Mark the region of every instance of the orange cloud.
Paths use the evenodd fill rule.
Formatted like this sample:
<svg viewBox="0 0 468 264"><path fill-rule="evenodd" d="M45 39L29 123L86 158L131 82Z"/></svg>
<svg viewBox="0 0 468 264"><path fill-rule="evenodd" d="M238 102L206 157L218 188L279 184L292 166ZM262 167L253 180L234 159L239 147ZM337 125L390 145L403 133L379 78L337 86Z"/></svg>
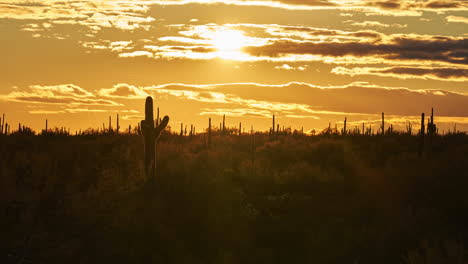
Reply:
<svg viewBox="0 0 468 264"><path fill-rule="evenodd" d="M452 81L463 82L468 81L468 68L449 68L427 67L409 67L399 66L397 67L371 68L367 67L363 69L358 67L354 68L337 67L332 70L332 73L344 75L348 75L352 76L359 75L374 75L390 77L394 77L402 79L429 79L443 81Z"/></svg>
<svg viewBox="0 0 468 264"><path fill-rule="evenodd" d="M104 89L99 90L99 95L107 97L121 98L130 99L137 99L144 98L149 95L148 94L139 88L135 86L123 83L122 83L114 85L112 88Z"/></svg>
<svg viewBox="0 0 468 264"><path fill-rule="evenodd" d="M87 105L117 106L121 104L114 101L98 98L93 94L91 92L87 91L80 87L72 84L65 84L61 85L46 86L36 85L29 86L29 89L23 91L19 90L12 91L8 94L1 96L0 98L7 101L21 102L26 103L47 104L68 105L70 106Z"/></svg>
<svg viewBox="0 0 468 264"><path fill-rule="evenodd" d="M446 18L447 22L457 23L461 23L468 24L468 19L467 17L455 16L447 16Z"/></svg>

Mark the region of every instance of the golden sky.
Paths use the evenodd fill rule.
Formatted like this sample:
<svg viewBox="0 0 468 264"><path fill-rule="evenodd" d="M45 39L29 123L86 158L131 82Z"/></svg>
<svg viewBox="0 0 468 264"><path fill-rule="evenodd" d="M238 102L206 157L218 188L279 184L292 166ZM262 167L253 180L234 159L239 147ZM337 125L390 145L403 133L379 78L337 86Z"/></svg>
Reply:
<svg viewBox="0 0 468 264"><path fill-rule="evenodd" d="M386 121L401 129L409 122L419 123L421 112L429 114L431 107L435 108L436 120L441 130L447 130L457 124L457 129L468 130L468 0L425 1L421 0L364 0L360 1L316 0L134 0L56 0L32 1L0 0L0 113L6 113L6 121L16 127L19 122L38 130L44 127L45 118L49 120L49 126L68 127L75 129L101 126L119 112L122 126L135 125L144 117L144 97L152 95L162 114L171 116L170 125L177 131L181 123L194 124L199 131L206 127L210 116L216 125L226 113L228 126L237 126L242 120L244 127L266 130L271 122L271 116L275 114L280 125L305 130L325 128L329 123L341 125L345 116L351 126L364 123L377 125L381 112L386 112Z"/></svg>

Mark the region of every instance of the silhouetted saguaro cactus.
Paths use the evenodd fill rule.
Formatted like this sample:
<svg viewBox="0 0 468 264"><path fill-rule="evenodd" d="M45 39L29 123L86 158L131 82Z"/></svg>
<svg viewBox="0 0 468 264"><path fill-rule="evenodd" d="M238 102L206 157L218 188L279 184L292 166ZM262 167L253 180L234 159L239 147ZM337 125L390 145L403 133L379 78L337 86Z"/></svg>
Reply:
<svg viewBox="0 0 468 264"><path fill-rule="evenodd" d="M116 132L118 135L120 127L119 124L119 114L117 114L116 119Z"/></svg>
<svg viewBox="0 0 468 264"><path fill-rule="evenodd" d="M252 125L251 134L251 158L252 174L254 177L255 173L255 165L256 153L255 138L255 134Z"/></svg>
<svg viewBox="0 0 468 264"><path fill-rule="evenodd" d="M5 119L5 115L3 112L2 117L0 130L0 134L6 134Z"/></svg>
<svg viewBox="0 0 468 264"><path fill-rule="evenodd" d="M381 132L383 136L385 133L385 129L384 124L385 126L384 117L384 112L382 112L381 127Z"/></svg>
<svg viewBox="0 0 468 264"><path fill-rule="evenodd" d="M342 135L346 135L347 133L347 117L345 117L344 121L344 125L342 133Z"/></svg>
<svg viewBox="0 0 468 264"><path fill-rule="evenodd" d="M432 136L436 134L437 130L436 125L434 123L434 110L432 107L431 111L431 115L430 120L429 119L427 130L428 128L428 135L432 137Z"/></svg>
<svg viewBox="0 0 468 264"><path fill-rule="evenodd" d="M410 121L408 121L408 125L406 126L407 134L410 135L412 134L412 125Z"/></svg>
<svg viewBox="0 0 468 264"><path fill-rule="evenodd" d="M242 124L243 123L239 122L239 137L242 133Z"/></svg>
<svg viewBox="0 0 468 264"><path fill-rule="evenodd" d="M155 127L153 116L153 102L152 97L148 96L146 99L145 108L145 120L141 120L141 132L144 138L145 169L147 179L154 181L156 172L156 168L155 149L157 141L161 133L167 125L169 121L169 117L165 116L159 125Z"/></svg>
<svg viewBox="0 0 468 264"><path fill-rule="evenodd" d="M421 115L421 121L420 136L419 151L419 155L423 155L422 154L424 150L424 146L425 126L424 121L425 123L425 115L423 112Z"/></svg>
<svg viewBox="0 0 468 264"><path fill-rule="evenodd" d="M211 147L211 137L212 133L211 128L211 118L209 118L208 135L208 147Z"/></svg>
<svg viewBox="0 0 468 264"><path fill-rule="evenodd" d="M272 132L274 135L275 131L275 115L273 115L272 120Z"/></svg>
<svg viewBox="0 0 468 264"><path fill-rule="evenodd" d="M226 133L225 120L225 114L223 115L222 128L222 134L224 135Z"/></svg>

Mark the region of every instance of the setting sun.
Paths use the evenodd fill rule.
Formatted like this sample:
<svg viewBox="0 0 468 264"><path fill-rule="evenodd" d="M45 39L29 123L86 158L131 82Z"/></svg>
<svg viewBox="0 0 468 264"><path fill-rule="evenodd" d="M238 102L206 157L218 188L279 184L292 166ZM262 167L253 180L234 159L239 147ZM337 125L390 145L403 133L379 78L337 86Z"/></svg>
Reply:
<svg viewBox="0 0 468 264"><path fill-rule="evenodd" d="M235 30L225 29L221 29L221 30L214 32L211 38L212 40L213 45L215 46L217 50L222 51L238 51L247 44L247 40L245 36L244 36L242 32Z"/></svg>

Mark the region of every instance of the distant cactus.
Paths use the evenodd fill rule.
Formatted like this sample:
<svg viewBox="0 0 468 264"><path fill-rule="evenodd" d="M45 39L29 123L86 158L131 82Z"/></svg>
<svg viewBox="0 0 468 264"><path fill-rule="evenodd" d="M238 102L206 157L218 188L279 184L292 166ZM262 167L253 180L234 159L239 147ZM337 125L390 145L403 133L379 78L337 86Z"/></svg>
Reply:
<svg viewBox="0 0 468 264"><path fill-rule="evenodd" d="M437 134L437 128L435 124L434 123L434 110L432 107L431 112L431 116L428 123L427 127L427 131L429 136L433 136L433 135Z"/></svg>
<svg viewBox="0 0 468 264"><path fill-rule="evenodd" d="M224 135L226 133L225 120L225 114L223 115L222 128L222 134Z"/></svg>
<svg viewBox="0 0 468 264"><path fill-rule="evenodd" d="M252 174L254 177L255 173L255 167L256 151L255 134L252 125L251 134L251 158Z"/></svg>
<svg viewBox="0 0 468 264"><path fill-rule="evenodd" d="M5 114L3 114L2 117L0 124L0 134L6 134L5 121Z"/></svg>
<svg viewBox="0 0 468 264"><path fill-rule="evenodd" d="M384 125L385 127L384 116L384 112L382 112L382 116L381 127L381 132L383 136L385 133L385 129Z"/></svg>
<svg viewBox="0 0 468 264"><path fill-rule="evenodd" d="M394 124L390 124L390 125L387 130L387 134L392 134L394 132L393 125Z"/></svg>
<svg viewBox="0 0 468 264"><path fill-rule="evenodd" d="M155 147L161 133L167 125L169 121L169 117L167 116L164 117L160 124L155 127L153 116L153 99L149 95L146 99L145 108L145 120L141 120L141 132L144 138L145 167L145 171L147 179L154 181L155 177L156 170Z"/></svg>
<svg viewBox="0 0 468 264"><path fill-rule="evenodd" d="M211 129L212 127L211 122L211 118L209 118L208 133L208 147L211 147L211 139L212 133Z"/></svg>
<svg viewBox="0 0 468 264"><path fill-rule="evenodd" d="M421 115L421 123L420 134L422 138L424 138L425 132L425 115L423 112Z"/></svg>
<svg viewBox="0 0 468 264"><path fill-rule="evenodd" d="M116 119L116 132L118 135L120 127L119 124L119 114L117 114Z"/></svg>
<svg viewBox="0 0 468 264"><path fill-rule="evenodd" d="M273 115L272 120L272 132L274 135L275 131L275 115Z"/></svg>
<svg viewBox="0 0 468 264"><path fill-rule="evenodd" d="M408 121L408 125L406 127L407 134L410 135L412 134L412 126L411 122Z"/></svg>
<svg viewBox="0 0 468 264"><path fill-rule="evenodd" d="M344 122L344 126L342 131L342 135L346 135L347 133L347 117L345 117Z"/></svg>
<svg viewBox="0 0 468 264"><path fill-rule="evenodd" d="M419 155L421 156L424 150L424 146L425 126L424 121L425 123L425 115L423 112L421 115L421 121L420 136L419 151Z"/></svg>

